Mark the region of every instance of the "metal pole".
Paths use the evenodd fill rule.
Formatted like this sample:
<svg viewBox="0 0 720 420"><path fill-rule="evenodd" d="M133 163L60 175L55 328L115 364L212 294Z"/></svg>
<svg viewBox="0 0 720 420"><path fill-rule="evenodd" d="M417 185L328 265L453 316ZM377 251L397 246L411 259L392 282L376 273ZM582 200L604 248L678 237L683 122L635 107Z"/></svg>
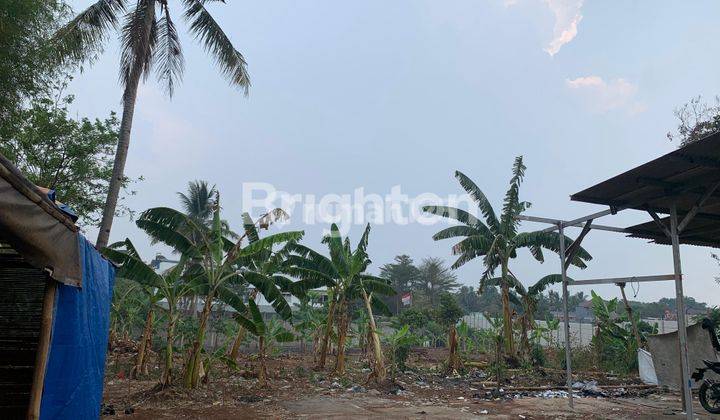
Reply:
<svg viewBox="0 0 720 420"><path fill-rule="evenodd" d="M562 223L558 223L559 233L559 250L561 265L563 300L564 327L565 331L565 347L566 369L569 405L572 410L574 406L572 388L571 352L570 345L570 332L569 321L568 298L568 285L566 271L566 266L565 262L566 258L566 253L564 231L564 227Z"/></svg>
<svg viewBox="0 0 720 420"><path fill-rule="evenodd" d="M679 243L677 211L676 206L674 203L670 210L671 237L675 278L676 300L676 304L678 324L678 335L681 370L681 379L683 402L684 408L688 419L693 419L692 396L689 374L689 368L687 350L687 336L684 306L684 297L682 283L682 276Z"/></svg>

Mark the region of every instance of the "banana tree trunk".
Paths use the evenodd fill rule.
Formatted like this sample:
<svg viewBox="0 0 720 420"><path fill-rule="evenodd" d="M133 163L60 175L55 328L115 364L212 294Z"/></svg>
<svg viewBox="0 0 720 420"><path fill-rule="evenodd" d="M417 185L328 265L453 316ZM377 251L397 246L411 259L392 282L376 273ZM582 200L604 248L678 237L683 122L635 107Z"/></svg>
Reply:
<svg viewBox="0 0 720 420"><path fill-rule="evenodd" d="M175 326L177 319L177 315L171 312L169 315L166 346L164 372L161 378L161 386L166 387L172 385L173 375L173 347Z"/></svg>
<svg viewBox="0 0 720 420"><path fill-rule="evenodd" d="M203 310L200 317L198 331L195 339L192 345L185 369L184 380L184 384L186 388L196 388L198 385L200 377L200 372L202 368L202 347L204 344L205 334L214 296L211 292L206 296Z"/></svg>
<svg viewBox="0 0 720 420"><path fill-rule="evenodd" d="M528 337L529 327L528 315L527 313L522 316L521 321L521 350L524 360L530 360L530 345Z"/></svg>
<svg viewBox="0 0 720 420"><path fill-rule="evenodd" d="M625 293L625 283L621 283L620 286L622 298L625 306L626 311L630 320L633 332L634 337L636 342L637 348L642 348L642 345L637 324L637 323L633 314L632 308L630 306Z"/></svg>
<svg viewBox="0 0 720 420"><path fill-rule="evenodd" d="M233 361L237 361L239 355L239 351L240 347L246 336L247 331L243 327L239 327L239 330L236 336L231 349L229 353L229 359Z"/></svg>
<svg viewBox="0 0 720 420"><path fill-rule="evenodd" d="M502 296L504 344L506 355L512 357L514 356L512 317L510 307L509 293L508 270L507 264L505 261L502 265Z"/></svg>
<svg viewBox="0 0 720 420"><path fill-rule="evenodd" d="M452 324L449 329L448 342L449 354L448 358L447 371L448 374L452 374L459 369L458 348L458 341L457 332L455 324Z"/></svg>
<svg viewBox="0 0 720 420"><path fill-rule="evenodd" d="M340 316L338 324L338 338L336 362L335 369L335 373L339 375L344 375L345 371L345 342L346 342L348 326L349 322L347 302L343 299L339 305Z"/></svg>
<svg viewBox="0 0 720 420"><path fill-rule="evenodd" d="M137 92L142 73L142 69L139 63L131 72L124 91L123 98L123 113L121 122L117 147L114 159L113 170L108 189L108 193L103 210L103 214L96 243L96 247L99 251L107 246L112 225L117 206L119 195L124 179L124 169L126 163L135 108L137 97Z"/></svg>
<svg viewBox="0 0 720 420"><path fill-rule="evenodd" d="M149 309L146 318L144 329L140 341L135 364L131 371L131 379L137 379L141 373L147 374L146 361L146 354L150 335L151 337L154 314L154 309Z"/></svg>
<svg viewBox="0 0 720 420"><path fill-rule="evenodd" d="M336 309L336 300L334 296L329 305L328 314L326 324L325 332L322 338L320 349L319 359L316 367L319 369L324 369L326 361L328 351L328 347L329 343L334 321Z"/></svg>
<svg viewBox="0 0 720 420"><path fill-rule="evenodd" d="M381 382L385 381L387 372L385 367L381 345L377 331L377 329L372 310L371 301L364 289L362 293L369 319L370 337L372 342L374 357L374 375L377 382Z"/></svg>
<svg viewBox="0 0 720 420"><path fill-rule="evenodd" d="M264 335L259 337L258 356L259 365L258 374L258 382L260 386L264 387L267 383L267 372L265 356L265 339Z"/></svg>

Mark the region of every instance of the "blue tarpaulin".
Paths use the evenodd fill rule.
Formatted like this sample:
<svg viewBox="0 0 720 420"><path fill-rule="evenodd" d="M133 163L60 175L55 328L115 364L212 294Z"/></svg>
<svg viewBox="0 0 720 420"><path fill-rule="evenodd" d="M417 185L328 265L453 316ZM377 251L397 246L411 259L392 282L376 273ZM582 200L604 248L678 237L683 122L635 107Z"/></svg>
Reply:
<svg viewBox="0 0 720 420"><path fill-rule="evenodd" d="M41 419L95 419L99 417L102 398L105 360L109 333L110 309L115 272L115 268L99 254L85 238L79 235L79 246L82 269L82 288L58 284L51 342L41 405Z"/></svg>

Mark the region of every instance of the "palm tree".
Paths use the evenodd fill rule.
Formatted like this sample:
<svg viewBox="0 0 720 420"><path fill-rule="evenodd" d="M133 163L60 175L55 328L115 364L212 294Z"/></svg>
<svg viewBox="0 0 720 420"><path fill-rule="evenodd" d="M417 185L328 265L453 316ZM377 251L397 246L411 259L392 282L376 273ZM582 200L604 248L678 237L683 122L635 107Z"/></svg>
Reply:
<svg viewBox="0 0 720 420"><path fill-rule="evenodd" d="M419 273L417 278L418 288L426 294L432 307L435 307L439 302L439 297L445 293L452 292L461 285L457 281L457 277L451 270L446 267L445 262L440 258L430 257L422 260L422 264L418 267Z"/></svg>
<svg viewBox="0 0 720 420"><path fill-rule="evenodd" d="M129 9L130 0L99 0L79 14L57 32L52 40L52 46L61 59L81 62L93 59L101 52L110 32L120 27L120 80L124 89L123 96L123 113L113 171L96 245L99 250L107 245L120 189L124 181L124 173L138 88L141 79L146 79L154 67L159 81L164 85L168 95L172 96L176 84L182 77L184 62L179 36L170 11L168 0L135 0L135 5ZM214 59L220 71L232 85L240 87L247 94L250 84L244 57L235 48L228 37L206 8L204 0L183 0L178 2L184 10L183 17L188 24L190 33Z"/></svg>
<svg viewBox="0 0 720 420"><path fill-rule="evenodd" d="M368 224L354 252L347 237L343 240L337 225L333 224L329 234L324 237L322 242L328 245L330 259L302 245L292 245L294 254L287 257L288 266L283 270L288 274L301 279L298 283L313 282L304 288L309 289L322 283L330 289L330 300L325 333L322 338L318 368L324 367L332 327L337 317L338 341L338 351L335 370L341 376L345 371L345 344L349 323L349 304L355 299L362 298L368 316L369 330L374 357L374 367L373 376L379 382L384 381L386 376L383 355L376 324L373 314L373 307L389 312L382 301L376 298L374 294L392 295L396 293L385 279L370 275L365 272L371 262L367 253L370 225Z"/></svg>
<svg viewBox="0 0 720 420"><path fill-rule="evenodd" d="M173 348L175 328L179 319L178 302L185 296L193 292L193 286L183 275L187 261L183 258L174 266L159 275L152 267L142 261L130 239L124 241L116 243L103 250L103 254L116 264L121 265L117 275L120 277L132 280L141 285L150 289L154 289L156 295L165 301L167 305L166 311L168 320L166 332L166 349L163 373L160 382L163 387L171 385L173 378ZM144 364L139 352L139 362L134 370Z"/></svg>
<svg viewBox="0 0 720 420"><path fill-rule="evenodd" d="M188 216L201 223L209 223L212 219L214 204L214 198L218 191L215 186L208 186L207 181L201 180L196 180L188 183L187 193L178 192L177 194L180 199L181 205L184 211Z"/></svg>
<svg viewBox="0 0 720 420"><path fill-rule="evenodd" d="M481 281L482 289L486 280L492 277L495 271L499 268L501 272L501 280L503 315L503 326L505 351L508 356L514 356L512 335L512 322L509 297L510 280L509 261L517 256L517 249L528 248L533 257L540 262L544 262L543 249L559 252L560 235L556 232L518 232L519 222L518 218L531 204L519 200L519 190L526 168L520 155L515 159L509 188L505 196L502 212L499 219L486 196L478 186L463 173L456 171L455 175L461 185L477 204L485 223L465 210L444 206L425 206L422 210L436 215L456 220L461 223L442 230L433 236L433 240L439 240L458 237L464 238L452 248L453 254L460 256L452 266L454 270L477 257L483 257L485 268ZM571 263L581 268L585 267L584 261L590 260L591 256L583 249L579 248ZM565 236L568 247L573 241Z"/></svg>
<svg viewBox="0 0 720 420"><path fill-rule="evenodd" d="M201 353L212 307L216 299L231 304L241 315L247 312L246 306L229 285L236 284L250 284L257 288L272 305L276 312L288 320L292 316L290 308L279 290L265 277L255 274L250 263L256 254L266 254L274 245L298 241L303 235L303 231L284 232L268 236L244 247L242 238L235 243L225 237L220 216L220 196L216 193L212 224L209 228L198 223L180 211L164 207L149 209L142 213L136 223L142 229L152 238L177 250L190 262L186 273L195 284L195 290L204 296L204 306L199 318L199 326L185 368L184 383L187 388L197 387L200 377Z"/></svg>

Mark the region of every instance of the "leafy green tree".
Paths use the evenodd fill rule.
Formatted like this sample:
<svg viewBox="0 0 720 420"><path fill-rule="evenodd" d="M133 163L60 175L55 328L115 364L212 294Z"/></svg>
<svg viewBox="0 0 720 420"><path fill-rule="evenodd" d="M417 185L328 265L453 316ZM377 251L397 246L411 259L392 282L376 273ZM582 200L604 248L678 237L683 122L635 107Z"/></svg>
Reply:
<svg viewBox="0 0 720 420"><path fill-rule="evenodd" d="M52 0L43 1L0 1L0 141L12 136L16 125L24 120L18 112L24 109L26 102L36 97L47 96L47 88L64 69L59 67L53 58L51 49L47 48L47 41L69 13L70 9L64 1Z"/></svg>
<svg viewBox="0 0 720 420"><path fill-rule="evenodd" d="M476 258L482 257L485 268L479 288L483 289L484 281L492 277L496 270L500 269L502 295L505 351L509 355L514 355L512 325L509 296L510 280L510 260L517 257L517 250L526 247L537 261L544 262L543 249L559 252L560 235L556 232L518 232L519 224L518 218L531 204L519 200L519 191L526 169L521 156L515 159L510 185L505 197L502 212L499 218L482 190L469 178L458 170L455 174L461 185L475 201L484 217L485 223L465 210L444 206L427 206L422 209L429 213L459 221L459 225L449 227L435 234L432 239L439 240L458 237L464 238L452 248L453 254L460 256L451 267L455 269ZM578 267L585 268L584 260L590 260L591 256L580 247L571 262ZM565 241L568 247L572 244L572 240L565 236Z"/></svg>
<svg viewBox="0 0 720 420"><path fill-rule="evenodd" d="M460 306L468 313L479 312L483 310L483 307L481 303L481 299L477 292L470 286L461 286L456 295L456 298Z"/></svg>
<svg viewBox="0 0 720 420"><path fill-rule="evenodd" d="M668 132L667 136L670 141L679 140L679 147L682 147L690 143L694 142L714 133L720 131L720 97L716 96L713 104L709 104L703 100L702 96L698 96L693 98L687 103L675 110L675 115L679 120L676 134Z"/></svg>
<svg viewBox="0 0 720 420"><path fill-rule="evenodd" d="M420 272L414 264L412 259L406 254L396 256L393 263L383 265L380 269L380 277L388 280L391 286L395 289L398 294L394 299L387 299L386 301L394 314L399 314L401 305L399 298L401 294L411 290L418 281Z"/></svg>
<svg viewBox="0 0 720 420"><path fill-rule="evenodd" d="M7 137L0 141L0 152L9 159L36 185L57 191L58 200L70 206L77 213L80 225L97 225L100 219L112 172L112 162L118 134L118 121L113 113L105 120L84 118L78 119L71 117L68 108L73 100L73 96L66 96L61 99L51 98L46 96L31 100L29 107L17 110L18 120L12 131L6 130ZM127 208L121 205L118 209L118 214L126 212ZM126 188L129 184L129 179L123 179L122 185Z"/></svg>
<svg viewBox="0 0 720 420"><path fill-rule="evenodd" d="M117 29L121 20L120 39L121 46L120 63L120 80L123 86L123 111L113 171L96 246L100 249L107 245L124 173L138 88L141 80L147 78L154 68L160 81L170 96L183 73L184 61L179 35L171 15L170 7L167 0L137 0L133 8L128 8L130 0L98 0L56 32L51 44L56 54L67 60L76 61L90 60L99 54L111 31ZM207 2L202 0L185 0L180 3L184 10L183 16L189 26L189 31L212 56L220 71L232 85L240 87L247 93L250 84L244 57L237 51L218 23L205 7Z"/></svg>

